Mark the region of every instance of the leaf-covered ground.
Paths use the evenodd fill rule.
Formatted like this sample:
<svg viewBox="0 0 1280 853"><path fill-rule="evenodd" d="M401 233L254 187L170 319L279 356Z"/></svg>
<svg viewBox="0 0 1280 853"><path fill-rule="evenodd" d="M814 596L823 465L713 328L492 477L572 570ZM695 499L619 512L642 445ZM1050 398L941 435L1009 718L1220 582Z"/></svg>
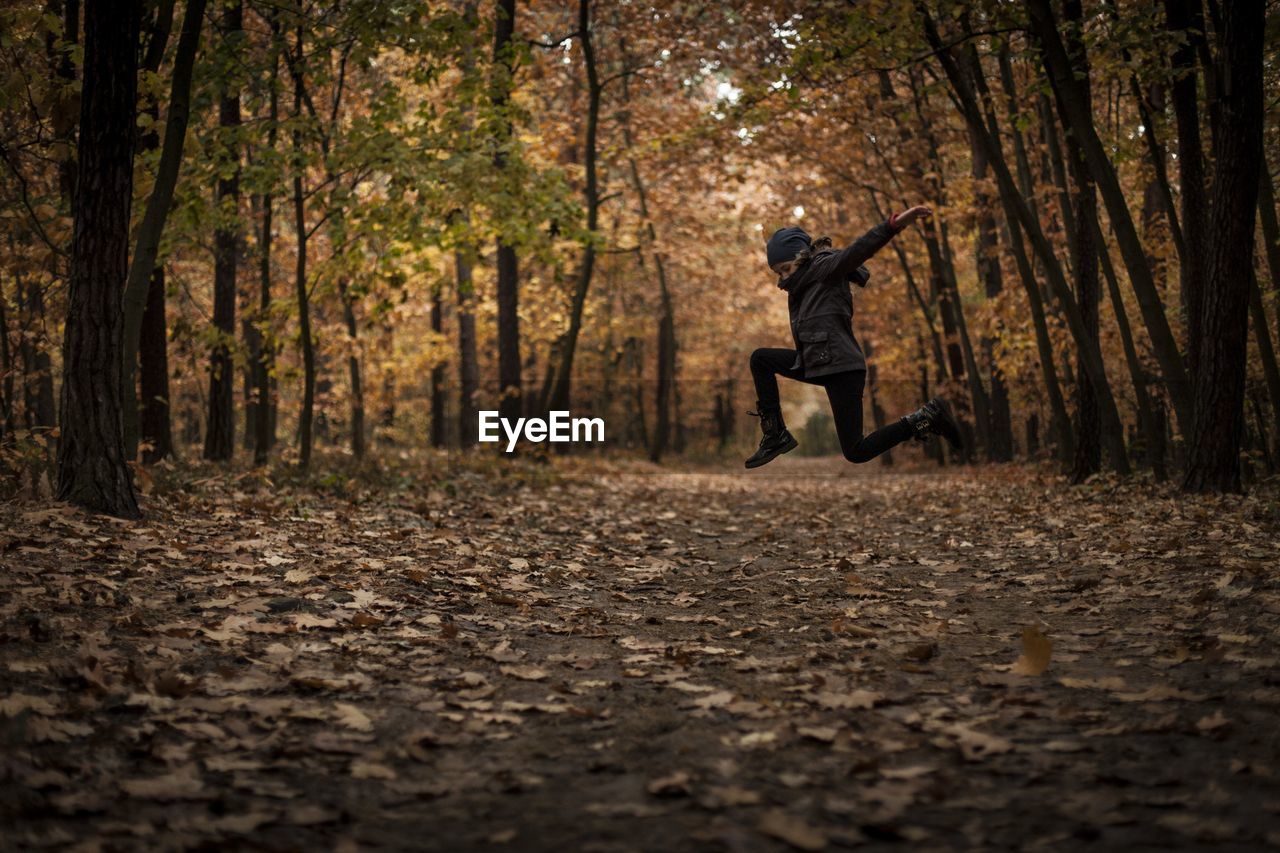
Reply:
<svg viewBox="0 0 1280 853"><path fill-rule="evenodd" d="M151 498L142 523L101 519L54 504L0 507L0 846L97 849L241 846L258 849L809 850L909 844L913 849L1223 846L1242 850L1280 844L1280 665L1280 525L1274 491L1233 498L1189 498L1168 490L1103 483L1073 489L1023 468L910 474L789 458L751 475L609 466L539 484L492 475L460 474L445 484L350 500L251 483Z"/></svg>

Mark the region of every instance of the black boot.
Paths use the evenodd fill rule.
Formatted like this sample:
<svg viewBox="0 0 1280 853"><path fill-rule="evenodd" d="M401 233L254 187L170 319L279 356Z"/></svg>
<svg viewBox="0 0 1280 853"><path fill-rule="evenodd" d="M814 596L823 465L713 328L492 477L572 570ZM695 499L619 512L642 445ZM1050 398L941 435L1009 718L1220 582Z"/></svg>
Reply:
<svg viewBox="0 0 1280 853"><path fill-rule="evenodd" d="M798 443L786 428L780 409L767 410L758 403L759 411L747 413L761 418L763 437L757 450L745 463L746 468L756 468L768 463L776 457L797 447Z"/></svg>
<svg viewBox="0 0 1280 853"><path fill-rule="evenodd" d="M908 415L903 418L912 428L916 439L925 441L930 433L943 436L954 450L960 450L962 445L960 432L945 399L941 397L935 397L914 413Z"/></svg>

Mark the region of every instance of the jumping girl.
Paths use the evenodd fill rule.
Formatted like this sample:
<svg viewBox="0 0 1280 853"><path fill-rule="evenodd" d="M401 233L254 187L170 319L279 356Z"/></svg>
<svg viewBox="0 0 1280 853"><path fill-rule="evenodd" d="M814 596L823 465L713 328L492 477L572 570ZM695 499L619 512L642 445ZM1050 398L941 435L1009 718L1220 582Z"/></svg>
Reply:
<svg viewBox="0 0 1280 853"><path fill-rule="evenodd" d="M853 463L865 462L912 437L924 440L931 434L941 435L957 450L960 446L960 433L945 400L936 396L915 412L864 437L862 433L862 397L866 375L866 360L852 332L852 282L865 287L870 272L862 265L908 225L931 214L929 207L917 206L878 224L844 250L834 251L829 237L814 241L797 225L777 230L767 242L767 261L778 277L778 287L787 292L791 329L796 349L760 348L752 352L750 364L757 395L757 407L764 435L757 450L745 463L747 468L759 467L798 446L782 419L777 375L826 388L843 456Z"/></svg>

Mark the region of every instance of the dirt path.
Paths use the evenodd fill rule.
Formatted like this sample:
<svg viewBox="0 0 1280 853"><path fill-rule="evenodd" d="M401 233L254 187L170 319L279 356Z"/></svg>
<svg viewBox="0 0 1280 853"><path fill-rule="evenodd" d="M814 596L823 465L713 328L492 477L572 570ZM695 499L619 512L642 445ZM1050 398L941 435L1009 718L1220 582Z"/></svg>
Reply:
<svg viewBox="0 0 1280 853"><path fill-rule="evenodd" d="M766 850L856 847L1097 849L1280 845L1280 669L1275 638L1280 617L1280 533L1275 495L1191 500L1171 492L1101 485L1071 490L1021 470L912 475L821 461L785 460L753 475L603 470L578 480L534 487L462 474L438 489L355 503L250 487L225 502L171 494L140 524L103 521L58 507L3 509L0 560L1 847L175 848L214 843L264 849ZM1043 668L1042 636L1053 642L1048 670L1037 676L1014 672L1028 626L1027 671Z"/></svg>

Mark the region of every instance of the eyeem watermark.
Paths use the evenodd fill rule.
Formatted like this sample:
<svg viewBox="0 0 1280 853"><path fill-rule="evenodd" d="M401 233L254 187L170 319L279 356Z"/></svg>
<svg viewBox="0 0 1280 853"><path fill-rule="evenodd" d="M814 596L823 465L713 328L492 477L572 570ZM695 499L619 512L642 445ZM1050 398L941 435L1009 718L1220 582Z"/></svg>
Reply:
<svg viewBox="0 0 1280 853"><path fill-rule="evenodd" d="M541 418L518 418L513 425L508 419L501 418L498 411L484 410L478 413L479 441L491 443L502 441L498 431L500 427L507 440L505 452L512 453L520 437L535 443L546 441L553 443L603 442L605 433L603 418L571 418L569 411L550 411L548 421Z"/></svg>

